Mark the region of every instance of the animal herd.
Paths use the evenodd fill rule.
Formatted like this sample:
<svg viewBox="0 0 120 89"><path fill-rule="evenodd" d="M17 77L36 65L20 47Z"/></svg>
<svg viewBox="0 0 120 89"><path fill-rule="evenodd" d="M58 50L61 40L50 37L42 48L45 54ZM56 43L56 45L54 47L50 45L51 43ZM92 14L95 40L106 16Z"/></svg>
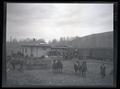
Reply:
<svg viewBox="0 0 120 89"><path fill-rule="evenodd" d="M72 64L74 65L71 66L73 66L73 70L75 74L78 74L83 77L86 77L86 72L87 74L88 69L86 61L81 62L79 61L74 61L76 62ZM53 59L51 68L53 73L63 73L63 67L64 69L63 64L64 64L62 60L54 60ZM24 69L23 67L24 65L24 61L20 60L16 60L14 59L13 61L13 58L10 62L11 65L13 70L15 70L17 65L19 65L20 66L18 70L20 70L20 71ZM100 74L102 77L103 79L106 75L106 68L104 64L103 63L100 67ZM112 74L111 72L110 74Z"/></svg>
<svg viewBox="0 0 120 89"><path fill-rule="evenodd" d="M80 62L81 61L76 61L73 65L73 67L75 75L77 74L78 76L78 74L83 77L87 77L86 76L88 70L87 63L86 61ZM52 66L52 70L55 74L57 72L58 73L62 73L63 71L63 64L61 60L53 60ZM105 67L104 62L100 67L100 74L103 79L106 75L106 65ZM113 73L113 69L110 73L111 75Z"/></svg>

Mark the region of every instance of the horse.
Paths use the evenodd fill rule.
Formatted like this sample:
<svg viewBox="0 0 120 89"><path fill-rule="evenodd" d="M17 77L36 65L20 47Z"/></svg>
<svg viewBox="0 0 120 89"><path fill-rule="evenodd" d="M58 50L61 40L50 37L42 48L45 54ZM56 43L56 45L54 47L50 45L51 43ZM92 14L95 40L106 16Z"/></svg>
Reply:
<svg viewBox="0 0 120 89"><path fill-rule="evenodd" d="M85 61L81 64L80 65L79 61L76 61L75 65L74 63L74 68L75 74L78 73L81 75L79 76L86 77L87 67L87 65Z"/></svg>
<svg viewBox="0 0 120 89"><path fill-rule="evenodd" d="M77 61L74 65L74 70L76 74L79 70L79 62Z"/></svg>
<svg viewBox="0 0 120 89"><path fill-rule="evenodd" d="M12 70L15 70L18 65L20 67L16 70L22 71L23 70L23 66L25 62L25 61L18 59L12 59L8 62L11 64L12 68Z"/></svg>
<svg viewBox="0 0 120 89"><path fill-rule="evenodd" d="M74 70L75 74L80 73L78 74L82 75L82 70L83 68L79 61L76 61L74 64Z"/></svg>
<svg viewBox="0 0 120 89"><path fill-rule="evenodd" d="M56 72L57 70L57 62L56 64L57 60L53 60L52 68L53 72Z"/></svg>
<svg viewBox="0 0 120 89"><path fill-rule="evenodd" d="M59 59L57 62L57 68L58 72L60 72L61 74L63 67L63 65L61 61Z"/></svg>
<svg viewBox="0 0 120 89"><path fill-rule="evenodd" d="M63 68L63 65L61 61L59 60L53 60L52 68L53 72L57 72L61 73Z"/></svg>

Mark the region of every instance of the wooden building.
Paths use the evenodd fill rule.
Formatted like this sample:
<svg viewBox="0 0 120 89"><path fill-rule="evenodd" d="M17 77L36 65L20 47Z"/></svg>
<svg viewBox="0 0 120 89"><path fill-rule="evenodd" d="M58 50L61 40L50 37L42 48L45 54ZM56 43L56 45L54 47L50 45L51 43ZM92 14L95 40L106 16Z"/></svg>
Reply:
<svg viewBox="0 0 120 89"><path fill-rule="evenodd" d="M50 49L51 48L48 44L42 43L40 44L30 44L22 45L21 48L21 52L22 54L23 52L24 56L33 57L41 57L47 55L47 53Z"/></svg>

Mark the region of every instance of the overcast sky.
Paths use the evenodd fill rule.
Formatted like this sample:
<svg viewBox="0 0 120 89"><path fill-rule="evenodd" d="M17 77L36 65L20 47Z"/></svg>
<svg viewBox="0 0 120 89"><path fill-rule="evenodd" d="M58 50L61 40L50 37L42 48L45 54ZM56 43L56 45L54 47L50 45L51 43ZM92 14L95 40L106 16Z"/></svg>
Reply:
<svg viewBox="0 0 120 89"><path fill-rule="evenodd" d="M46 40L46 41L51 40L55 38L58 39L61 37L66 37L83 36L92 34L97 33L112 31L113 31L113 4L81 4L75 3L77 4L57 3L44 3L40 4L36 3L7 3L7 40L10 40L10 36L12 36L12 38L20 39L29 38L34 38L38 39L42 38Z"/></svg>

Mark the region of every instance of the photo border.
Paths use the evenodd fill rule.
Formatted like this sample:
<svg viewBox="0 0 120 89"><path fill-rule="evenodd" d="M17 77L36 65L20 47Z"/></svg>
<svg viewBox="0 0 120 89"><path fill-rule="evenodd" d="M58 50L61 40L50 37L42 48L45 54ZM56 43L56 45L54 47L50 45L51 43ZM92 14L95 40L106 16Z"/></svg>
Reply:
<svg viewBox="0 0 120 89"><path fill-rule="evenodd" d="M3 15L3 38L2 43L3 41L2 46L2 87L23 87L21 88L28 87L34 87L32 88L41 87L39 88L46 87L50 87L48 86L40 86L36 85L28 86L17 86L19 85L15 86L7 86L6 83L6 16L7 18L6 14L7 16L6 10L7 12L6 8L7 9L6 3L99 3L97 4L101 3L105 3L103 4L108 3L113 3L114 5L114 22L113 26L115 27L113 27L114 31L113 29L114 39L114 49L113 47L114 53L114 59L116 59L112 61L114 61L114 73L115 71L114 76L114 84L115 82L114 86L115 85L114 87L116 87L120 84L117 82L120 82L116 79L118 79L118 68L117 70L118 66L118 62L119 63L117 59L118 59L118 44L117 46L118 42L117 38L118 36L118 11L117 13L118 9L118 2L100 2L102 1L98 2L99 1L92 2L84 1L78 2L80 1L66 2L55 2L57 1L50 2L38 1L40 2L36 1L38 2L22 1L24 2L18 1L13 2L15 1L6 1L4 2L3 3L3 12L4 10ZM98 88L101 87L99 88L103 87L104 89L104 86L97 86L93 86L94 89L96 87ZM85 86L86 89L87 88L92 88L92 86ZM84 87L80 86L79 88L84 88ZM59 86L52 86L55 87L59 87ZM62 87L67 87L68 86L64 86ZM76 87L74 86L73 86L74 88ZM107 89L109 87L108 85ZM60 86L61 87L63 86Z"/></svg>

